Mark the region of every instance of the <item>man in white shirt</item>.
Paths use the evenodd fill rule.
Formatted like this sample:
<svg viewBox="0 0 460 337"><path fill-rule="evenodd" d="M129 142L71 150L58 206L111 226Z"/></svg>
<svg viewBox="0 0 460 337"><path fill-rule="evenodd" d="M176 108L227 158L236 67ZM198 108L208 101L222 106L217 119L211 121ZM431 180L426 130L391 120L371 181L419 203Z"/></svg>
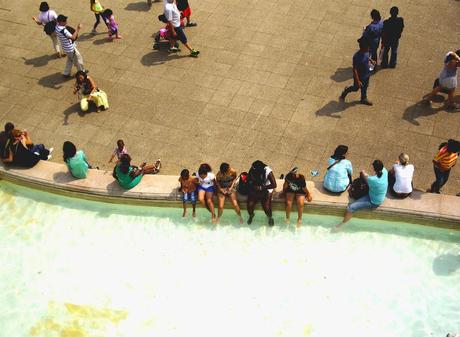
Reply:
<svg viewBox="0 0 460 337"><path fill-rule="evenodd" d="M83 59L76 47L76 39L78 38L78 34L82 26L81 24L78 25L76 30L72 33L70 32L68 27L66 27L67 21L67 17L63 15L58 15L57 20L57 25L55 31L60 42L63 50L67 56L67 60L65 69L63 73L65 77L70 77L71 70L73 64L80 70L84 72Z"/></svg>
<svg viewBox="0 0 460 337"><path fill-rule="evenodd" d="M164 15L168 21L168 30L170 30L174 39L170 40L170 45L169 52L177 52L181 50L174 46L174 40L180 40L186 47L190 52L190 56L197 57L199 53L199 51L191 48L187 42L187 38L181 26L180 13L175 3L175 0L166 0L164 11Z"/></svg>

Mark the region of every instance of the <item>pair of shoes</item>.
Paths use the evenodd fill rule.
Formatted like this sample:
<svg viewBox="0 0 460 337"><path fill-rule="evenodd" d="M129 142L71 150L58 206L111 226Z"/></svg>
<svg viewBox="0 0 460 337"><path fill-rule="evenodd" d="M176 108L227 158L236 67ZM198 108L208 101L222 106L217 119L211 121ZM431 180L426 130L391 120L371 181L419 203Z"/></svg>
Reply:
<svg viewBox="0 0 460 337"><path fill-rule="evenodd" d="M173 48L169 48L168 51L170 53L175 53L180 51L180 49L176 47L171 47Z"/></svg>
<svg viewBox="0 0 460 337"><path fill-rule="evenodd" d="M155 163L155 167L156 167L159 172L161 168L161 160L159 157Z"/></svg>
<svg viewBox="0 0 460 337"><path fill-rule="evenodd" d="M396 68L396 64L391 64L390 63L389 68L394 68L392 69Z"/></svg>
<svg viewBox="0 0 460 337"><path fill-rule="evenodd" d="M186 27L193 27L197 26L197 23L191 22L190 22L186 24Z"/></svg>
<svg viewBox="0 0 460 337"><path fill-rule="evenodd" d="M197 50L193 49L192 50L190 54L191 57L196 57L201 53Z"/></svg>
<svg viewBox="0 0 460 337"><path fill-rule="evenodd" d="M54 150L54 149L52 146L49 150L49 154L51 154Z"/></svg>
<svg viewBox="0 0 460 337"><path fill-rule="evenodd" d="M360 103L364 105L372 106L373 104L372 102L367 99L363 99L365 100L361 100Z"/></svg>

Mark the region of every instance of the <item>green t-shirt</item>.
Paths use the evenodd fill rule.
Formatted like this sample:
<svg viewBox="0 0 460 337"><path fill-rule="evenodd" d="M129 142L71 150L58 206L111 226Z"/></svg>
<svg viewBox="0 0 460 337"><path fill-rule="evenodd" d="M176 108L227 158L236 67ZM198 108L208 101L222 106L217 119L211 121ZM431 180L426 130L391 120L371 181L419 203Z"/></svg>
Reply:
<svg viewBox="0 0 460 337"><path fill-rule="evenodd" d="M87 177L87 173L89 168L85 154L82 150L78 150L75 155L74 157L67 159L66 163L71 173L74 177L82 179Z"/></svg>
<svg viewBox="0 0 460 337"><path fill-rule="evenodd" d="M133 179L130 175L134 167L130 166L127 174L120 171L120 165L119 163L116 167L116 173L117 179L121 187L125 188L126 189L130 189L134 187L141 181L143 174L141 174Z"/></svg>

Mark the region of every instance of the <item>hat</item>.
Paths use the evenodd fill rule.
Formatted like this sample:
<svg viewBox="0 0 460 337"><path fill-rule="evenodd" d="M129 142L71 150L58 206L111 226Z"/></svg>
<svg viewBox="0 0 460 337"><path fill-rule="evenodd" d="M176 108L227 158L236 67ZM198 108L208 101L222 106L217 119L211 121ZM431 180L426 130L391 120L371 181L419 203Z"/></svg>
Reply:
<svg viewBox="0 0 460 337"><path fill-rule="evenodd" d="M401 153L399 156L399 160L402 165L407 165L409 162L409 156L405 153Z"/></svg>
<svg viewBox="0 0 460 337"><path fill-rule="evenodd" d="M60 16L59 14L56 20L57 22L61 22L66 21L68 17L64 15L60 14Z"/></svg>

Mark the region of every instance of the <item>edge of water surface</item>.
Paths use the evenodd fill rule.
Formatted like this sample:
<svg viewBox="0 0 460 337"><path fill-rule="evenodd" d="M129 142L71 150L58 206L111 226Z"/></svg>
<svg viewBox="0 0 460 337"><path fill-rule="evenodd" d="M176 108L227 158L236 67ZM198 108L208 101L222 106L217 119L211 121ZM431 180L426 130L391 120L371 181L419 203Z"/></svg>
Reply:
<svg viewBox="0 0 460 337"><path fill-rule="evenodd" d="M131 190L127 191L121 189L111 176L111 172L100 170L90 170L89 174L87 179L75 179L68 173L66 165L62 164L41 161L34 169L19 169L6 167L0 163L0 178L15 184L56 194L89 200L119 204L127 204L143 206L182 207L178 190L177 177L164 175L144 176L143 182ZM451 229L460 230L460 197L434 194L415 191L409 199L399 200L388 198L381 207L373 211L361 211L356 213L356 218L392 221L398 221ZM304 213L338 216L342 216L348 203L348 197L345 192L341 195L332 195L325 192L322 188L322 183L309 181L307 187L313 191L314 201L305 205ZM272 207L276 210L284 210L284 200L275 196ZM282 180L278 180L278 192L282 186ZM227 202L226 209L231 207ZM244 202L245 197L239 199Z"/></svg>

